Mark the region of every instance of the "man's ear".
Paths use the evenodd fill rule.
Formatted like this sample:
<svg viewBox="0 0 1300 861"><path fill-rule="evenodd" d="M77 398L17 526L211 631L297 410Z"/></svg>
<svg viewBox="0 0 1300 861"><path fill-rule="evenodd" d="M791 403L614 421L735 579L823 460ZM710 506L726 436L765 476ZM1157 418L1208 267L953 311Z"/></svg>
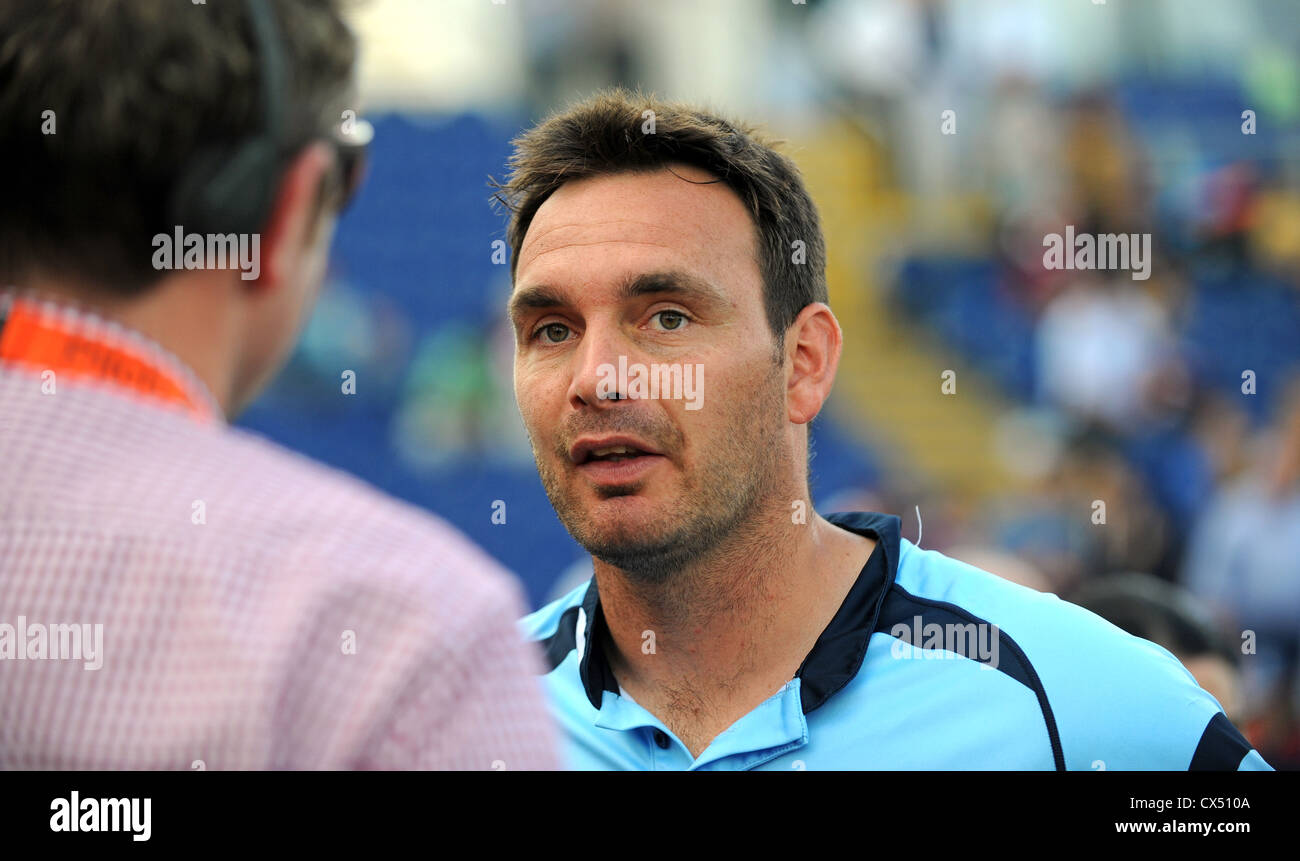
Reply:
<svg viewBox="0 0 1300 861"><path fill-rule="evenodd" d="M842 334L838 321L825 303L813 303L803 309L786 333L786 354L791 358L791 367L787 381L787 408L790 421L803 425L816 417L831 391L842 348Z"/></svg>
<svg viewBox="0 0 1300 861"><path fill-rule="evenodd" d="M258 278L252 283L259 288L272 288L282 283L294 269L315 227L314 222L319 216L316 205L319 188L332 163L333 153L324 142L315 142L298 152L282 173L267 222L262 231L260 239L261 270Z"/></svg>

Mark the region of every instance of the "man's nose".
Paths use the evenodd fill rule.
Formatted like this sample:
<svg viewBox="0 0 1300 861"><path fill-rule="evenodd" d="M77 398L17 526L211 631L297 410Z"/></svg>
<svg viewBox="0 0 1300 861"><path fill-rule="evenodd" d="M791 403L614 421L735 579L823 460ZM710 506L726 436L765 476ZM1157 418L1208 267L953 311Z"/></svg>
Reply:
<svg viewBox="0 0 1300 861"><path fill-rule="evenodd" d="M569 403L578 410L583 407L606 408L626 398L627 393L621 390L619 377L620 359L629 365L634 361L629 354L631 346L628 340L613 324L593 323L585 331L574 358L573 375L568 392Z"/></svg>

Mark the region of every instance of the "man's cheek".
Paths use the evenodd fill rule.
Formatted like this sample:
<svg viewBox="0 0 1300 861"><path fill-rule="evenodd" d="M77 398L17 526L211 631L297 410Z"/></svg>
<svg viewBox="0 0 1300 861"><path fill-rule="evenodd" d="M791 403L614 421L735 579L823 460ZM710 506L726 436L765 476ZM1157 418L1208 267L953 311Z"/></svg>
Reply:
<svg viewBox="0 0 1300 861"><path fill-rule="evenodd" d="M524 386L516 386L516 400L520 414L530 435L537 439L539 432L543 430L540 402L535 393L535 389Z"/></svg>

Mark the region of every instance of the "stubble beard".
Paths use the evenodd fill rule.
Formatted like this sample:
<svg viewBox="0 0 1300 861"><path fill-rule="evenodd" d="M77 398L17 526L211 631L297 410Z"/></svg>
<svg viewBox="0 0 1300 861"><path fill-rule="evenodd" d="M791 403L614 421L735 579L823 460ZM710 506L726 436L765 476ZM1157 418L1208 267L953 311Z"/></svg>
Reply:
<svg viewBox="0 0 1300 861"><path fill-rule="evenodd" d="M767 508L768 499L784 485L788 456L783 443L784 411L781 366L777 365L750 396L733 397L729 402L726 426L730 432L710 448L705 457L685 479L677 497L664 503L656 517L602 526L576 498L577 490L566 483L534 449L542 483L559 518L573 538L595 558L623 572L636 584L653 587L669 584L678 573L692 568L736 539L746 524ZM634 432L648 440L665 440L665 429L657 429L654 422L630 411L594 430ZM562 442L556 453L561 464L568 456ZM627 495L627 491L599 494L606 499Z"/></svg>

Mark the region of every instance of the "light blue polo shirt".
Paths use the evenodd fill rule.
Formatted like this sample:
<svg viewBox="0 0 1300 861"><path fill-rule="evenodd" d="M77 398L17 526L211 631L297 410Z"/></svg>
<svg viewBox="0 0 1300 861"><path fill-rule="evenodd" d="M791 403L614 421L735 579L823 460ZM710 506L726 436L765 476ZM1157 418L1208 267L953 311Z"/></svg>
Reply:
<svg viewBox="0 0 1300 861"><path fill-rule="evenodd" d="M651 713L622 692L601 651L605 623L595 579L520 621L526 638L538 642L545 656L544 686L563 733L567 766L579 770L920 769L1264 770L1270 768L1228 720L1218 703L1165 648L1132 636L1082 608L1013 583L900 538L900 518L872 511L829 515L830 523L877 540L876 548L839 609L792 680L718 736L697 758Z"/></svg>

